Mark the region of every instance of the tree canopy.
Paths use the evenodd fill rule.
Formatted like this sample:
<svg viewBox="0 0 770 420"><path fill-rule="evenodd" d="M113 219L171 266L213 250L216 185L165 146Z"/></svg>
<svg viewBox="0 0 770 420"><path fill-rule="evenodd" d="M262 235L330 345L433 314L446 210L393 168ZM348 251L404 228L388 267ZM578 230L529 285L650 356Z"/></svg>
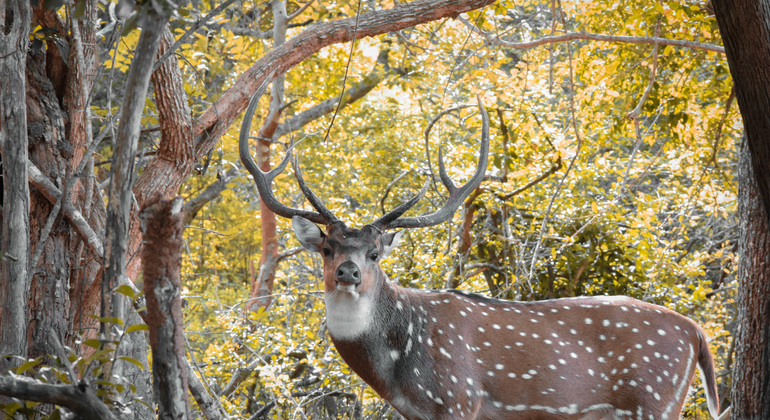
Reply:
<svg viewBox="0 0 770 420"><path fill-rule="evenodd" d="M167 143L169 117L160 101L175 89L161 78L144 101L135 169L138 179L134 192L140 204L152 194L139 188L152 171L169 171L153 180L163 195L181 195L189 205L182 266L185 329L191 366L231 418L391 418L397 414L358 379L339 358L325 330L320 258L301 250L288 221L278 218L276 228L265 227L255 186L239 161L237 141L242 111L259 84L275 78L259 105L252 135L255 154L277 164L292 143L305 179L329 208L349 225L360 227L400 204L429 182L427 195L409 214L429 212L440 206L446 194L433 175L441 148L450 177L462 184L474 171L481 121L473 104L479 94L491 117L490 163L485 180L449 222L429 229L409 230L401 246L382 264L394 283L415 288L457 288L503 299L530 300L577 296L623 294L666 306L696 320L708 333L718 368L722 406L729 398L736 304L738 247L738 150L743 129L717 21L708 3L684 1L556 1L436 2L434 19L424 17L432 2L246 2L229 0L221 3L192 1L172 12L160 63L178 66L180 79L171 102L188 115L174 123L191 141L183 153ZM128 21L116 20L113 3L99 3L89 19L101 29L95 35L100 55L90 94L91 137L114 132L120 100L129 88L129 67L140 44L138 25L149 8L142 1ZM99 142L92 171L99 188L108 188L115 144ZM109 398L132 407L142 398L127 376L106 379ZM289 168L275 180L275 194L296 207L307 205ZM251 306L260 270L273 272L265 305ZM30 36L52 51L58 38L39 17ZM698 387L686 405L685 418L708 416L703 392ZM40 6L63 21L82 18L76 7ZM94 333L73 328L72 354L80 353ZM142 258L132 256L140 241L129 242L129 268ZM123 355L125 363L148 368L140 357ZM141 275L128 269L132 281L142 283ZM187 156L169 163L160 156ZM263 263L272 252L274 266ZM33 364L20 371L33 375Z"/></svg>

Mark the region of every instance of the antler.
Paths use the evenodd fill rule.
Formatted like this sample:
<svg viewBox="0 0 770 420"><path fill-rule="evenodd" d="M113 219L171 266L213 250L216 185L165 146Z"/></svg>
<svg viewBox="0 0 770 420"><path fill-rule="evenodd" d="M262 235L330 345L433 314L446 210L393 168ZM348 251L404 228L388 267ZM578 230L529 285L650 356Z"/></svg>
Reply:
<svg viewBox="0 0 770 420"><path fill-rule="evenodd" d="M449 177L445 168L441 149L439 149L439 177L449 192L449 197L444 205L432 214L410 217L400 217L421 199L427 190L428 183L413 197L390 212L382 216L371 224L382 230L394 228L405 228L426 227L439 224L451 218L456 210L470 193L480 185L485 174L488 160L489 142L489 118L480 99L477 95L478 106L482 117L482 134L479 159L475 173L467 183L458 188Z"/></svg>
<svg viewBox="0 0 770 420"><path fill-rule="evenodd" d="M239 150L241 161L253 177L263 203L272 211L281 217L290 218L294 216L301 216L315 223L326 225L330 224L338 220L332 213L309 188L304 181L298 166L296 157L292 155L293 143L290 147L282 161L273 169L266 173L262 171L254 161L249 150L249 134L254 113L261 97L272 79L272 75L266 79L252 98L245 112L239 138ZM291 208L281 203L275 196L272 189L272 184L275 177L283 171L290 160L294 169L300 188L307 199L317 212Z"/></svg>

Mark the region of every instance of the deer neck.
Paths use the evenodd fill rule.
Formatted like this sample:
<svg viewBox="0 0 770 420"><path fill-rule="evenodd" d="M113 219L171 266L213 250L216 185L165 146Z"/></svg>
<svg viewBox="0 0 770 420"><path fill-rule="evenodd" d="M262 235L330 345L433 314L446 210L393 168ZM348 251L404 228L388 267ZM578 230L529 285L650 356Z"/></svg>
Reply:
<svg viewBox="0 0 770 420"><path fill-rule="evenodd" d="M422 294L385 281L381 287L374 288L370 296L362 295L355 304L349 301L340 306L328 306L331 303L337 305L341 303L339 298L332 300L327 296L327 325L336 348L345 362L379 394L399 408L402 412L413 412L414 419L424 417L408 395L404 387L419 369L423 369L432 362L425 356L428 352L418 350L428 344L421 338L427 314L421 303ZM355 328L348 322L335 325L334 320L342 317L346 310L348 317L358 319L361 325ZM346 326L347 330L339 331Z"/></svg>

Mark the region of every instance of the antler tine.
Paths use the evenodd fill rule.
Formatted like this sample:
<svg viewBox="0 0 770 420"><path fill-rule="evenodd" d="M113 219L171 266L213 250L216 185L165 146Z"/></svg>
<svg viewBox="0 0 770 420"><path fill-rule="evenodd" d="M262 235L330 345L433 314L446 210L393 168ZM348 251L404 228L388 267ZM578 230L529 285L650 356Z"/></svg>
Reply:
<svg viewBox="0 0 770 420"><path fill-rule="evenodd" d="M419 192L408 200L386 214L382 216L371 224L379 229L383 230L392 222L401 216L423 198L427 190L431 180L428 180Z"/></svg>
<svg viewBox="0 0 770 420"><path fill-rule="evenodd" d="M307 185L302 175L298 162L298 153L293 155L292 162L292 166L295 172L295 176L299 186L304 195L310 203L318 212L322 216L328 220L323 224L329 224L338 221L338 220Z"/></svg>
<svg viewBox="0 0 770 420"><path fill-rule="evenodd" d="M482 119L482 132L479 158L475 173L469 181L460 187L456 187L446 172L441 151L439 151L439 175L443 183L449 192L449 197L444 205L432 214L410 217L399 217L414 205L425 192L428 184L413 198L377 220L372 224L383 230L394 228L405 228L426 227L439 224L451 218L456 210L473 190L477 188L483 180L488 162L489 140L489 119L479 96L477 95L478 106Z"/></svg>
<svg viewBox="0 0 770 420"><path fill-rule="evenodd" d="M301 216L316 223L327 225L337 219L332 216L328 217L332 213L325 214L299 209L292 208L280 203L273 193L272 186L274 178L284 170L292 156L291 147L280 163L273 169L266 173L262 171L254 161L249 149L249 134L254 113L260 99L273 77L273 72L265 80L252 98L245 112L239 137L239 153L242 162L254 180L263 203L272 211L281 217L290 218L294 216ZM300 187L313 206L317 208L313 201L318 199L313 194L313 199L307 196L306 189L301 181Z"/></svg>
<svg viewBox="0 0 770 420"><path fill-rule="evenodd" d="M441 147L439 147L438 159L439 165L439 176L442 182L451 194L451 192L456 189L456 188L453 182L449 177L446 171L443 158L443 152Z"/></svg>

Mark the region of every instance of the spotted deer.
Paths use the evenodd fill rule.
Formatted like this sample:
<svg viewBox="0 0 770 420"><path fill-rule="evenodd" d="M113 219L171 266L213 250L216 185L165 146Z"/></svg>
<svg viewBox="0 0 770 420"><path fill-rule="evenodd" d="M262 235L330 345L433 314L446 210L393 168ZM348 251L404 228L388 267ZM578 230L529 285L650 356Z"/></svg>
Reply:
<svg viewBox="0 0 770 420"><path fill-rule="evenodd" d="M248 107L239 140L241 160L256 182L263 203L280 217L291 218L296 237L305 248L322 255L326 322L332 341L345 363L407 419L678 419L697 367L701 371L710 413L716 418L719 409L714 362L704 333L694 321L666 308L623 296L584 297L525 302L499 300L457 290L428 291L401 287L391 282L379 264L399 242L404 230L388 232L396 228L430 227L450 219L463 200L481 183L487 167L489 140L489 120L479 100L479 110L483 121L478 166L469 182L457 188L449 178L439 152L440 178L450 193L445 205L433 213L411 217L402 216L425 194L425 188L402 205L360 229L350 228L332 214L305 183L291 149L276 168L264 174L253 161L248 146L248 134L258 94ZM299 186L315 211L291 208L281 204L272 191L273 181L291 159ZM325 225L326 233L316 225Z"/></svg>

